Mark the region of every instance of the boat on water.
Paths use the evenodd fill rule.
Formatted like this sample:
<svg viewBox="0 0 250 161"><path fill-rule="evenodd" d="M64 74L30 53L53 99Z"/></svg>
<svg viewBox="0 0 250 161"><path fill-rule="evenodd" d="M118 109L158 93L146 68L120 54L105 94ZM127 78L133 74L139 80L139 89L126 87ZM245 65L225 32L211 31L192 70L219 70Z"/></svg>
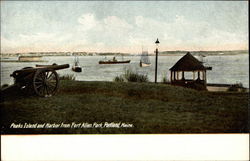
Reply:
<svg viewBox="0 0 250 161"><path fill-rule="evenodd" d="M147 67L151 66L151 63L148 55L148 51L142 51L141 59L140 60L140 64L139 62L140 66L141 67Z"/></svg>
<svg viewBox="0 0 250 161"><path fill-rule="evenodd" d="M79 59L76 55L75 58L74 63L72 67L72 71L77 72L82 72L82 68L79 64Z"/></svg>
<svg viewBox="0 0 250 161"><path fill-rule="evenodd" d="M100 60L99 63L100 64L119 64L130 63L131 60L121 60L121 61L116 59L114 56L112 60ZM104 58L106 59L106 57Z"/></svg>
<svg viewBox="0 0 250 161"><path fill-rule="evenodd" d="M29 56L18 56L18 57L17 59L9 58L1 58L0 61L3 62L25 62L23 63L32 62L47 62L41 58L44 58L41 56L33 56L27 55Z"/></svg>
<svg viewBox="0 0 250 161"><path fill-rule="evenodd" d="M18 61L23 62L42 62L43 60L42 61L42 56L19 56L18 59Z"/></svg>

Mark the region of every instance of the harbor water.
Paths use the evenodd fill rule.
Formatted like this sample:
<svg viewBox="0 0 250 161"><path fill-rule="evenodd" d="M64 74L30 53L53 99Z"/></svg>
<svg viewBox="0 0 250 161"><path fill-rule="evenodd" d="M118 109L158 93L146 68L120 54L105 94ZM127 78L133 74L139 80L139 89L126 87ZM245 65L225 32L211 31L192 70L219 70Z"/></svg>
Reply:
<svg viewBox="0 0 250 161"><path fill-rule="evenodd" d="M13 71L18 70L25 67L33 67L37 64L70 64L70 68L58 71L59 75L75 75L76 80L83 81L113 81L115 77L124 74L125 70L129 69L138 73L147 75L150 81L154 82L155 70L155 56L148 56L151 62L151 66L142 68L139 65L140 60L140 56L124 56L123 59L126 60L131 60L131 62L127 64L99 64L98 62L104 58L103 56L79 56L79 62L82 67L82 73L76 73L71 70L71 66L73 65L74 61L74 56L44 56L43 59L46 62L1 62L1 85L6 84L13 84L13 78L9 76ZM249 61L248 54L239 54L235 55L221 55L205 56L205 66L211 66L212 70L207 71L207 79L208 83L233 84L238 83L242 83L244 87L249 88ZM158 56L158 72L157 76L158 82L162 82L162 81L165 76L169 81L170 73L169 69L184 55L175 55L171 56L167 55L168 56ZM106 55L107 59L112 59L114 56L107 56ZM18 59L13 57L8 60L14 59ZM122 58L115 57L119 60Z"/></svg>

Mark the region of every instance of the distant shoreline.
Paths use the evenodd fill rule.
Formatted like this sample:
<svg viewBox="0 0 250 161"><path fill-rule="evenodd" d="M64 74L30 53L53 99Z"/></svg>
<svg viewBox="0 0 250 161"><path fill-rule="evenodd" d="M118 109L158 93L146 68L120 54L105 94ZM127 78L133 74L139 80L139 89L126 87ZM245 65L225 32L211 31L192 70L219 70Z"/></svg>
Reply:
<svg viewBox="0 0 250 161"><path fill-rule="evenodd" d="M41 53L37 52L39 53L1 53L0 55L2 59L1 58L1 62L9 62L9 59L8 61L4 60L7 58L23 56L48 56L46 57L53 56L141 56L141 54L137 54L121 53L84 53L80 52L76 53L66 53L68 52L62 53L57 53L53 52L45 53ZM217 51L213 52L209 51L203 52L205 51L194 51L196 52L191 52L194 56L198 56L202 55L207 56L225 56L242 55L249 54L249 51ZM186 51L174 51L169 52L161 52L160 51L159 56L182 56L187 53L186 52ZM155 54L153 53L149 53L149 56L155 56Z"/></svg>
<svg viewBox="0 0 250 161"><path fill-rule="evenodd" d="M91 56L96 56L117 55L129 56L132 55L141 55L141 52L137 53L132 53L114 52L79 52L75 51L71 52L41 52L37 51L39 52L26 52L6 53L0 53L1 56L10 55L20 56L25 55L32 55L51 56ZM249 50L238 50L226 51L228 50L222 51L186 51L178 50L176 51L160 51L159 54L162 55L167 55L184 54L188 52L190 52L195 55L196 54L203 54L208 55L213 54L211 55L217 54L221 55L234 54L243 54L241 53L248 54L249 52ZM149 55L154 55L154 53L149 53Z"/></svg>
<svg viewBox="0 0 250 161"><path fill-rule="evenodd" d="M25 62L23 63L28 62L48 62L46 61L26 61L12 60L0 60L0 62Z"/></svg>

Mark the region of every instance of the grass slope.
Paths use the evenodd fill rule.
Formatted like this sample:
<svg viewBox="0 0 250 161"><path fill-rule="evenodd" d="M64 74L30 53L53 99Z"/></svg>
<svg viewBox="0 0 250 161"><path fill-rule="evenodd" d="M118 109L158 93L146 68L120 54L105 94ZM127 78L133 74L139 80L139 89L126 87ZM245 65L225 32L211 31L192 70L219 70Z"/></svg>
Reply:
<svg viewBox="0 0 250 161"><path fill-rule="evenodd" d="M137 133L145 133L143 134L156 133L244 133L248 132L248 93L213 93L205 91L201 92L190 89L161 84L145 83L88 82L72 81L60 81L60 90L55 96L47 98L43 98L32 96L28 97L16 96L16 99L8 99L1 103L1 119L2 123L1 134L14 133L76 133L92 133L96 134L103 133L114 133L118 134ZM67 123L71 124L72 122L79 123L105 123L118 122L131 124L135 127L125 128L61 128L55 129L51 128L27 129L24 128L18 129L9 128L12 123L59 123Z"/></svg>

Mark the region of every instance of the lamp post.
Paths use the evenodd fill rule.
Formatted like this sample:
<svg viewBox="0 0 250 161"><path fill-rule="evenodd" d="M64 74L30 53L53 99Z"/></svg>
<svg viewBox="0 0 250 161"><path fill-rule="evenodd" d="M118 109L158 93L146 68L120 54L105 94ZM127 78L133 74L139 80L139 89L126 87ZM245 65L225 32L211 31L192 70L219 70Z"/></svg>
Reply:
<svg viewBox="0 0 250 161"><path fill-rule="evenodd" d="M155 43L156 45L156 54L155 67L155 83L157 83L157 71L158 57L158 46L160 42L159 43L158 37Z"/></svg>

